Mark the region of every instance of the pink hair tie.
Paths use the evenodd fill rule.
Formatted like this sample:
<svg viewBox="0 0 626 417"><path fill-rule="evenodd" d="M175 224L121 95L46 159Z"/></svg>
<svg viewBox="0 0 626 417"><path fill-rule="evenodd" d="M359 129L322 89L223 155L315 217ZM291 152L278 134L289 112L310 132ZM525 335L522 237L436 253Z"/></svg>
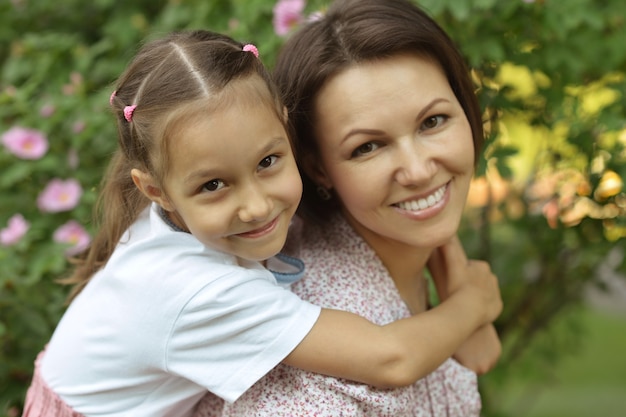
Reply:
<svg viewBox="0 0 626 417"><path fill-rule="evenodd" d="M111 106L113 105L113 101L116 95L116 90L112 92L110 96L109 102Z"/></svg>
<svg viewBox="0 0 626 417"><path fill-rule="evenodd" d="M127 121L130 122L132 121L133 114L137 106L138 105L129 105L124 108L124 116Z"/></svg>
<svg viewBox="0 0 626 417"><path fill-rule="evenodd" d="M248 52L252 52L258 59L259 55L259 52L256 46L252 44L247 44L243 46L243 51Z"/></svg>

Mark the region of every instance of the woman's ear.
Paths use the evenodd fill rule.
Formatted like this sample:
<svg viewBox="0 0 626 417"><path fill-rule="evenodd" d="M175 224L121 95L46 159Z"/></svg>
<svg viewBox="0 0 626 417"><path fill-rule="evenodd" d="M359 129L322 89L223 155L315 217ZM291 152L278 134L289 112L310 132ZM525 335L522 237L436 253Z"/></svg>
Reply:
<svg viewBox="0 0 626 417"><path fill-rule="evenodd" d="M131 169L131 178L136 186L147 198L156 203L168 211L174 211L174 209L166 195L151 175L137 169Z"/></svg>
<svg viewBox="0 0 626 417"><path fill-rule="evenodd" d="M302 168L305 174L316 184L329 190L333 188L332 182L330 180L325 170L321 165L318 159L315 154L311 153L307 153L303 158L302 163Z"/></svg>

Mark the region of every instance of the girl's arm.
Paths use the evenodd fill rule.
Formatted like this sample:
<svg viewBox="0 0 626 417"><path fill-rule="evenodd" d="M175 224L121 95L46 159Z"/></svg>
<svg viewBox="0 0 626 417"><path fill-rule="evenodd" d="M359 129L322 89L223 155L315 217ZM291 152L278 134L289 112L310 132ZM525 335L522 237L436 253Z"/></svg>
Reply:
<svg viewBox="0 0 626 417"><path fill-rule="evenodd" d="M357 315L339 310L323 309L315 325L305 338L283 362L289 365L310 371L353 380L383 388L397 387L409 385L433 371L456 352L466 339L479 328L492 322L501 313L502 305L496 277L492 274L487 263L479 261L458 261L464 254L462 248L451 247L448 268L449 276L460 277L458 286L449 292L447 299L434 308L418 315L382 326L377 325Z"/></svg>
<svg viewBox="0 0 626 417"><path fill-rule="evenodd" d="M467 367L479 374L484 374L495 366L502 352L501 342L493 324L489 323L476 330L454 353L454 358ZM467 262L463 248L457 236L447 244L435 250L431 256L428 266L434 281L440 300L446 300L449 293L459 285L460 276L449 276L447 270L451 261ZM460 256L453 256L456 252Z"/></svg>
<svg viewBox="0 0 626 417"><path fill-rule="evenodd" d="M502 351L501 342L494 326L490 324L481 327L472 334L460 347L453 356L458 362L480 375L488 372L496 365Z"/></svg>

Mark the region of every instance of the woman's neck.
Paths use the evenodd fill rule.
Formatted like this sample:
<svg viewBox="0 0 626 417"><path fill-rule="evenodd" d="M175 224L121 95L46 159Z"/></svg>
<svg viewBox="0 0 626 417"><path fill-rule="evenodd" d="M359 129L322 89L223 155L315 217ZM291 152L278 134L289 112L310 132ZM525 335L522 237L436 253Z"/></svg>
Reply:
<svg viewBox="0 0 626 417"><path fill-rule="evenodd" d="M400 244L381 244L381 241L370 245L375 251L388 271L396 286L401 297L407 305L412 314L416 314L425 311L427 307L428 297L428 287L425 279L424 270L429 254L425 254L423 250Z"/></svg>
<svg viewBox="0 0 626 417"><path fill-rule="evenodd" d="M425 279L424 270L428 259L431 253L431 249L418 248L404 243L389 239L384 239L377 235L373 236L361 230L358 226L352 225L355 230L376 253L392 278L402 299L404 300L412 314L416 314L425 310L427 306L427 295L428 287ZM349 219L348 223L353 223Z"/></svg>

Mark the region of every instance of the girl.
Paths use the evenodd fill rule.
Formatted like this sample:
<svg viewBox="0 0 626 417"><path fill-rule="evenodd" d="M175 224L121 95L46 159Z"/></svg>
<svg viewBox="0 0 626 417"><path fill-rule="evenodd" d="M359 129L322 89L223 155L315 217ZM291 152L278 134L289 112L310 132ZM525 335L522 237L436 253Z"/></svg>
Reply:
<svg viewBox="0 0 626 417"><path fill-rule="evenodd" d="M25 416L188 416L206 390L231 402L281 361L297 367L382 386L406 385L423 375L431 364L412 350L425 324L420 320L406 320L380 327L354 314L318 308L275 283L297 279L303 272L300 260L276 255L285 242L287 230L301 195L301 184L285 127L286 113L253 45L243 45L223 35L204 31L176 33L143 46L120 78L110 102L117 117L119 145L105 178L101 197L102 223L98 234L70 278L76 285L75 296L38 362L26 401ZM441 306L442 315L456 314L462 336L495 318L502 307L494 277L481 267L461 271L478 275Z"/></svg>
<svg viewBox="0 0 626 417"><path fill-rule="evenodd" d="M481 114L464 61L450 39L433 20L407 0L337 0L322 19L307 24L284 44L275 69L275 78L286 100L303 173L304 193L302 212L305 222L301 232L292 229L297 244L289 247L308 266L305 278L293 285L292 290L307 300L325 307L351 311L381 325L410 317L428 317L440 307L428 311L424 270L429 262L440 296L444 300L464 282L450 273L450 266L468 263L456 235L477 157L483 140ZM483 372L493 366L500 353L500 343L492 325L482 327L468 339L468 332L455 344L437 344L450 333L458 335L458 322L443 320L423 332L416 351L437 345L441 356L434 364L435 371L410 386L389 391L280 365L250 389L235 403L225 405L222 416L389 416L479 416L481 404L475 371ZM449 357L453 355L474 369L470 370Z"/></svg>

